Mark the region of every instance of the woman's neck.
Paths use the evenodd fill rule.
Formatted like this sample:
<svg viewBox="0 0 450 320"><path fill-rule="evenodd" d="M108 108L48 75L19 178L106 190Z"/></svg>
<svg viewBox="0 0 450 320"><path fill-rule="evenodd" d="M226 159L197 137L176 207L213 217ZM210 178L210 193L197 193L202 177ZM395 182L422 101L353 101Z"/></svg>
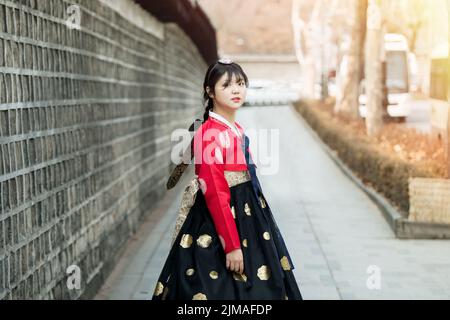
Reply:
<svg viewBox="0 0 450 320"><path fill-rule="evenodd" d="M220 115L226 119L230 124L234 125L235 123L235 118L236 110L222 108L215 106L214 106L212 111Z"/></svg>

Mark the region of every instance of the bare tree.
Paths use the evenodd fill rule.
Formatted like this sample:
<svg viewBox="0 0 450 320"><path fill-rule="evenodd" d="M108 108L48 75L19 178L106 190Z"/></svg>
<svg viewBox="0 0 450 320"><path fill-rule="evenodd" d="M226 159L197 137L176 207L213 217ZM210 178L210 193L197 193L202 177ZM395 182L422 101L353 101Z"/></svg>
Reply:
<svg viewBox="0 0 450 320"><path fill-rule="evenodd" d="M294 37L294 47L296 56L301 68L303 81L302 94L303 96L311 98L315 96L314 84L318 82L318 78L316 65L318 56L317 53L317 37L320 32L320 26L319 21L320 11L323 5L323 0L313 1L313 6L311 9L311 1L293 0L292 4L291 19ZM307 15L309 12L309 18Z"/></svg>
<svg viewBox="0 0 450 320"><path fill-rule="evenodd" d="M345 43L347 43L346 51L343 56L340 66L338 82L338 92L334 111L345 113L355 118L359 118L359 104L358 100L359 94L359 85L361 77L363 65L363 41L365 33L364 24L365 19L361 13L366 5L366 1L356 0L350 0L348 3L350 7L347 18L349 31L346 35Z"/></svg>
<svg viewBox="0 0 450 320"><path fill-rule="evenodd" d="M369 0L369 4L367 12L367 28L366 51L366 59L365 68L366 84L367 104L366 129L368 135L377 135L381 130L383 123L383 65L382 60L384 60L384 35L382 23L382 12L380 6L382 0Z"/></svg>
<svg viewBox="0 0 450 320"><path fill-rule="evenodd" d="M410 0L408 16L409 17L408 21L409 37L408 36L409 42L409 46L412 52L416 52L416 44L418 35L420 30L423 26L425 22L425 16L423 15L423 11L427 4L428 0Z"/></svg>
<svg viewBox="0 0 450 320"><path fill-rule="evenodd" d="M399 33L404 34L408 39L408 44L411 51L415 53L417 48L417 41L422 28L426 27L427 21L427 15L425 14L426 10L430 7L429 0L409 0L405 1L385 1L383 4L383 12L385 16L388 32Z"/></svg>

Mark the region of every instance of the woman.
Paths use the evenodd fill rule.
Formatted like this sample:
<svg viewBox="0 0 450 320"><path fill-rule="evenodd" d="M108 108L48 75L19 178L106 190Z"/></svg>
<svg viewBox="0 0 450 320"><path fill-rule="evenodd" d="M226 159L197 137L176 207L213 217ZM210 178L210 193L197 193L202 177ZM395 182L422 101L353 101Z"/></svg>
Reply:
<svg viewBox="0 0 450 320"><path fill-rule="evenodd" d="M280 232L260 186L249 148L249 140L243 129L235 120L235 115L244 102L248 85L248 78L240 66L229 60L223 59L209 66L206 73L203 87L206 106L203 124L195 133L191 148L195 157L195 178L185 190L172 246L155 288L153 300L175 299L180 300L254 300L303 299L292 271L294 267ZM176 184L186 165L181 164L177 167L168 183L169 188Z"/></svg>

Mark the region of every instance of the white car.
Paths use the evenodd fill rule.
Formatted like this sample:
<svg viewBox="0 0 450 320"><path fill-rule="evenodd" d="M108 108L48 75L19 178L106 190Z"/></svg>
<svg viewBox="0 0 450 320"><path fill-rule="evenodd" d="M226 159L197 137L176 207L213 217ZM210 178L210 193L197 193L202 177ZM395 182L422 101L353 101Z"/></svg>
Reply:
<svg viewBox="0 0 450 320"><path fill-rule="evenodd" d="M407 39L404 35L389 33L384 36L385 52L386 84L388 92L388 101L387 112L390 117L404 121L409 116L411 106L409 93L414 87L415 76L417 75L417 61L415 55L410 52ZM359 100L360 104L360 112L361 116L365 117L367 113L366 107L367 99L365 89L364 79L361 83Z"/></svg>
<svg viewBox="0 0 450 320"><path fill-rule="evenodd" d="M400 121L405 121L407 116L409 116L410 112L410 107L408 103L410 96L409 92L388 92L388 101L387 112L390 117L396 118ZM367 98L364 87L364 79L361 85L362 88L361 93L359 96L359 112L361 117L365 118L367 115L367 108L366 106L367 102Z"/></svg>

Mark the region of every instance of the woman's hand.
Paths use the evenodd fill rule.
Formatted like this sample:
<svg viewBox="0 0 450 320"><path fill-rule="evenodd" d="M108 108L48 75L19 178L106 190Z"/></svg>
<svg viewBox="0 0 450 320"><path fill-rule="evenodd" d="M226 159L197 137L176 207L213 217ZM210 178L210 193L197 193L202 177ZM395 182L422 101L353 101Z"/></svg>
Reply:
<svg viewBox="0 0 450 320"><path fill-rule="evenodd" d="M226 254L226 268L230 270L238 273L243 274L244 270L243 254L241 249L236 249Z"/></svg>

